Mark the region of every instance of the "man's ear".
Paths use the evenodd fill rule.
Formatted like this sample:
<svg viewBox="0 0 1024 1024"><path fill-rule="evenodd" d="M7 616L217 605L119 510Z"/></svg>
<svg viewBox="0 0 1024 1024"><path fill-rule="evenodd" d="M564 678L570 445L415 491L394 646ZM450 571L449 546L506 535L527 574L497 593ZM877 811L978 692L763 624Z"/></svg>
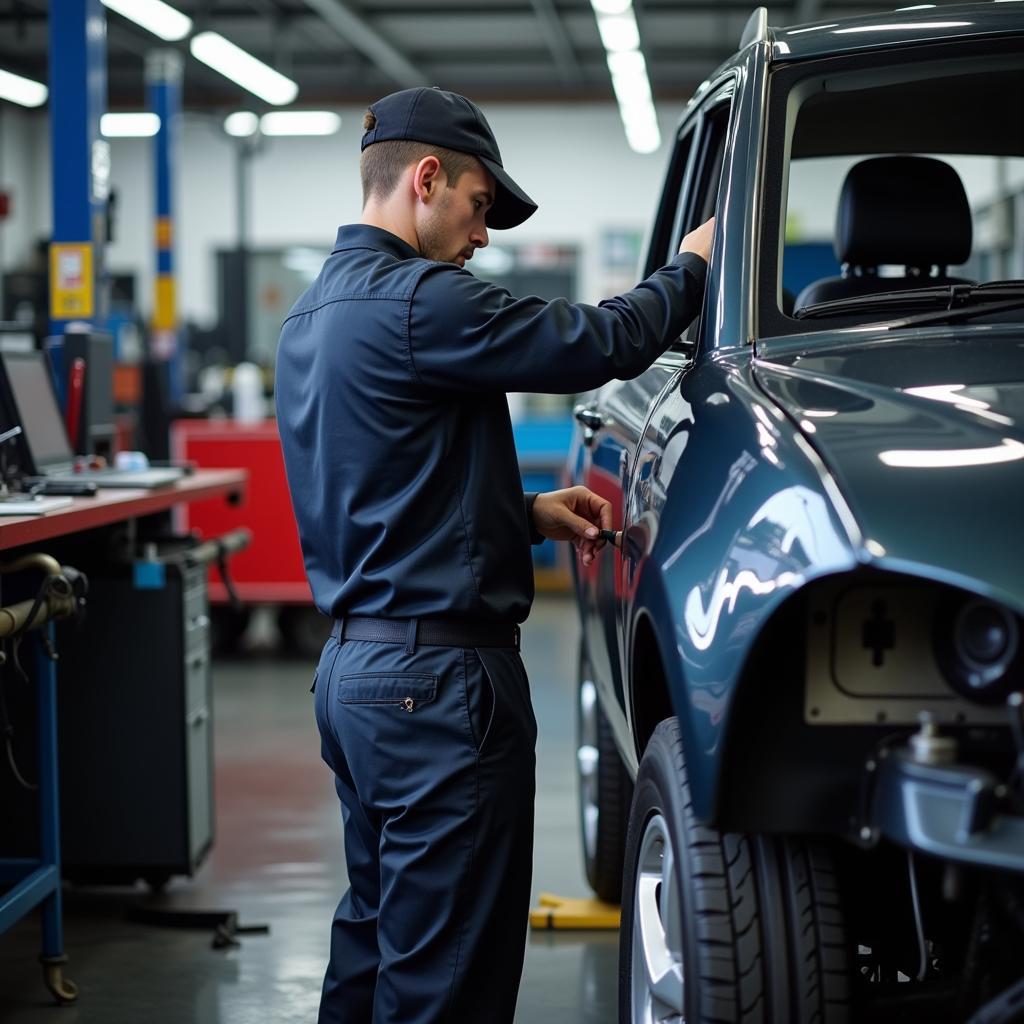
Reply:
<svg viewBox="0 0 1024 1024"><path fill-rule="evenodd" d="M431 155L423 158L415 165L412 182L417 199L423 202L429 202L431 197L439 191L446 181L446 176L437 157Z"/></svg>

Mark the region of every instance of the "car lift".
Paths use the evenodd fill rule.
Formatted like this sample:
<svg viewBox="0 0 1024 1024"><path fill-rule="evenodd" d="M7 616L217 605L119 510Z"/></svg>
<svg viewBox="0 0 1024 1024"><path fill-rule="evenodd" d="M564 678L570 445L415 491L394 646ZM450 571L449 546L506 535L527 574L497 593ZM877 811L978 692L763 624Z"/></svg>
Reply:
<svg viewBox="0 0 1024 1024"><path fill-rule="evenodd" d="M540 908L530 912L530 927L535 930L617 930L620 922L620 907L591 898L566 898L542 892L539 897Z"/></svg>

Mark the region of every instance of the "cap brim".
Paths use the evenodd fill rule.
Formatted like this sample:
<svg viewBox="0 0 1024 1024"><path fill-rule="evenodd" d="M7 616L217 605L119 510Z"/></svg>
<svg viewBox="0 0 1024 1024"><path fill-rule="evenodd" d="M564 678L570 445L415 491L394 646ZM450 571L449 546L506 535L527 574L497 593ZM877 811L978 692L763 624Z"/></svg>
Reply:
<svg viewBox="0 0 1024 1024"><path fill-rule="evenodd" d="M494 178L496 185L495 201L488 211L485 220L489 228L501 230L514 227L524 222L538 209L537 205L516 183L500 165L486 157L478 157Z"/></svg>

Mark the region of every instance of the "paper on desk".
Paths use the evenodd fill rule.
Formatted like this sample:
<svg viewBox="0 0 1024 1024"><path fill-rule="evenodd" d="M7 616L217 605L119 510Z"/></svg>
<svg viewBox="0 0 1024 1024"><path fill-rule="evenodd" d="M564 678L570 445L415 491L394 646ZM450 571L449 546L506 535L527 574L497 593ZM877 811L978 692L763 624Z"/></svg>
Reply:
<svg viewBox="0 0 1024 1024"><path fill-rule="evenodd" d="M73 498L64 496L40 496L33 498L0 500L0 516L19 516L44 514L48 512L67 507L72 504Z"/></svg>

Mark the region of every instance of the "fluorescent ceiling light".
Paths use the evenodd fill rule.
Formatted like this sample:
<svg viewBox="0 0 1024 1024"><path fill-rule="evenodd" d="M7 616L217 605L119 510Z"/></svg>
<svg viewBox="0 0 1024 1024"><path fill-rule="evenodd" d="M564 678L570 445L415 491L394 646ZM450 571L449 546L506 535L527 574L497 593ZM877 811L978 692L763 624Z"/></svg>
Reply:
<svg viewBox="0 0 1024 1024"><path fill-rule="evenodd" d="M43 84L6 71L0 70L0 98L29 107L37 107L45 103L48 95L48 87Z"/></svg>
<svg viewBox="0 0 1024 1024"><path fill-rule="evenodd" d="M628 143L633 150L642 154L647 154L655 151L661 146L661 137L653 105L622 108L621 114Z"/></svg>
<svg viewBox="0 0 1024 1024"><path fill-rule="evenodd" d="M645 74L633 75L613 74L612 78L614 90L620 107L641 103L651 104L652 99L649 81Z"/></svg>
<svg viewBox="0 0 1024 1024"><path fill-rule="evenodd" d="M591 6L596 14L617 15L623 14L631 8L632 4L632 0L591 0Z"/></svg>
<svg viewBox="0 0 1024 1024"><path fill-rule="evenodd" d="M299 136L329 135L338 131L342 122L340 116L332 111L276 111L264 115L260 120L260 129L263 134L270 136Z"/></svg>
<svg viewBox="0 0 1024 1024"><path fill-rule="evenodd" d="M646 75L646 64L643 54L636 50L630 51L612 52L607 54L607 64L612 75L625 75L642 74Z"/></svg>
<svg viewBox="0 0 1024 1024"><path fill-rule="evenodd" d="M193 56L239 85L273 105L284 105L293 101L298 93L298 84L278 72L217 33L208 31L197 34L189 43Z"/></svg>
<svg viewBox="0 0 1024 1024"><path fill-rule="evenodd" d="M224 122L224 129L227 134L236 137L247 137L253 135L259 127L259 117L254 113L247 111L238 111L227 116Z"/></svg>
<svg viewBox="0 0 1024 1024"><path fill-rule="evenodd" d="M108 138L119 137L150 137L156 135L160 128L160 119L157 114L149 112L135 112L133 113L109 113L102 115L100 124L101 134Z"/></svg>
<svg viewBox="0 0 1024 1024"><path fill-rule="evenodd" d="M141 26L166 41L177 41L188 35L192 28L192 19L161 0L100 0L106 7Z"/></svg>
<svg viewBox="0 0 1024 1024"><path fill-rule="evenodd" d="M597 21L601 40L605 50L610 52L638 50L640 42L639 31L633 12L629 10L626 14L615 16L599 15Z"/></svg>

